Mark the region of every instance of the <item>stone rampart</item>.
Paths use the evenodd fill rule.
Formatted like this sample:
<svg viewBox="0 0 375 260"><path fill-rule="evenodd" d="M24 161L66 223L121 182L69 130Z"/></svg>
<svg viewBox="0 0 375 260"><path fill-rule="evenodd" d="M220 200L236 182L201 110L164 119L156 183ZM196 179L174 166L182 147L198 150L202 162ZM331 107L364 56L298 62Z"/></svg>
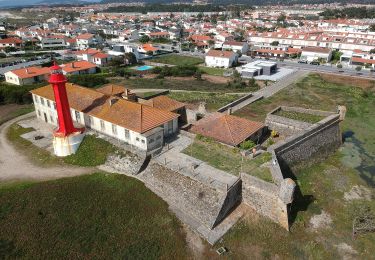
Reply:
<svg viewBox="0 0 375 260"><path fill-rule="evenodd" d="M291 136L282 141L279 142L269 148L270 152L274 151L279 162L282 168L287 167L289 168L295 164L309 160L310 162L315 159L326 158L329 154L334 152L341 145L342 141L341 133L339 124L340 122L340 114L333 114L307 128L302 132Z"/></svg>
<svg viewBox="0 0 375 260"><path fill-rule="evenodd" d="M260 214L269 218L275 222L279 224L286 229L289 230L288 211L288 205L283 202L279 197L280 189L276 184L269 183L252 176L245 173L241 173L242 185L242 201L248 205Z"/></svg>

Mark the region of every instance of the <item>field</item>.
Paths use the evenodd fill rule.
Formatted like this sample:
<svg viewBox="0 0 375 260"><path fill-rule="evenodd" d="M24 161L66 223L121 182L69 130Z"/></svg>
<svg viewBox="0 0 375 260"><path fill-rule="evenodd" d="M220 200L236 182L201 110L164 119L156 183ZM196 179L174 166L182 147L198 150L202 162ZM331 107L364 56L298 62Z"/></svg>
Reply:
<svg viewBox="0 0 375 260"><path fill-rule="evenodd" d="M374 82L366 82L340 79L313 74L296 84L280 92L271 98L257 102L241 110L237 114L251 119L262 120L267 113L279 105L294 106L335 111L337 104L346 105L348 110L345 120L342 124L343 133L346 138L342 148L323 162L306 167L299 167L293 170L298 179L300 194L295 198L296 202L292 210L292 224L290 233L286 232L277 225L265 219L252 215L242 221L224 237L223 241L218 245L226 246L229 250L228 258L244 259L250 255L254 258L305 259L339 259L345 258L374 259L375 243L375 233L360 234L354 241L352 237L352 224L355 217L359 216L361 209L369 207L375 216L375 141L375 118L373 114L375 106ZM312 223L312 217L328 216L323 218L316 229ZM358 193L354 187L361 189Z"/></svg>
<svg viewBox="0 0 375 260"><path fill-rule="evenodd" d="M196 65L200 64L204 62L204 60L200 58L188 56L183 56L175 54L172 54L168 55L161 56L154 58L149 61L167 64L181 66L192 65Z"/></svg>
<svg viewBox="0 0 375 260"><path fill-rule="evenodd" d="M213 83L209 81L203 80L197 80L193 78L189 77L183 78L184 79L178 78L178 79L171 77L162 79L146 78L139 78L123 79L115 78L111 79L111 83L123 85L128 88L133 89L160 89L183 90L214 92L230 93L233 92L237 93L240 92L250 92L254 90L250 87L232 88L228 88L227 84L219 83Z"/></svg>
<svg viewBox="0 0 375 260"><path fill-rule="evenodd" d="M223 76L223 74L225 70L221 68L215 68L200 66L199 69L204 73L215 76Z"/></svg>
<svg viewBox="0 0 375 260"><path fill-rule="evenodd" d="M22 105L12 104L8 104L6 105L0 105L0 125L7 121L19 116L26 114L35 110L33 105Z"/></svg>
<svg viewBox="0 0 375 260"><path fill-rule="evenodd" d="M259 156L254 159L247 158L243 159L238 149L236 148L231 148L213 141L207 141L195 140L195 142L183 151L186 154L206 162L210 165L216 168L230 173L237 176L242 172L258 177L266 181L272 182L272 177L270 171L265 167L258 167L266 162L271 160L270 154L266 153Z"/></svg>
<svg viewBox="0 0 375 260"><path fill-rule="evenodd" d="M185 242L185 235L179 222L168 210L168 205L143 185L140 181L121 175L101 173L38 183L21 183L4 185L0 185L0 259L16 258L31 259L136 259L186 259L188 255Z"/></svg>
<svg viewBox="0 0 375 260"><path fill-rule="evenodd" d="M324 117L316 115L306 113L302 113L293 111L288 111L280 110L276 112L275 115L291 119L305 122L313 124L318 122L324 118Z"/></svg>
<svg viewBox="0 0 375 260"><path fill-rule="evenodd" d="M172 98L181 102L193 104L198 104L201 102L205 102L206 104L206 109L207 109L211 111L215 111L220 108L229 103L234 101L241 97L241 95L229 94L213 93L179 92L170 92L168 96Z"/></svg>

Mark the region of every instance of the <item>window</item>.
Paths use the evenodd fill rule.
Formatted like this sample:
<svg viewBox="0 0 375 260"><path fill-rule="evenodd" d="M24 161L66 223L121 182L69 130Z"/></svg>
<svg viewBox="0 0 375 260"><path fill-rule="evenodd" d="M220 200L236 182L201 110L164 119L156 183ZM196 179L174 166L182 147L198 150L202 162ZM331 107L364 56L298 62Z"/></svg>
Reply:
<svg viewBox="0 0 375 260"><path fill-rule="evenodd" d="M80 122L80 112L79 111L75 111L75 115L77 123L78 122Z"/></svg>
<svg viewBox="0 0 375 260"><path fill-rule="evenodd" d="M136 140L137 141L141 140L137 137Z"/></svg>
<svg viewBox="0 0 375 260"><path fill-rule="evenodd" d="M102 132L103 131L105 131L105 124L103 120L100 120L100 124Z"/></svg>
<svg viewBox="0 0 375 260"><path fill-rule="evenodd" d="M172 133L173 131L173 121L169 121L168 124L168 133Z"/></svg>
<svg viewBox="0 0 375 260"><path fill-rule="evenodd" d="M50 122L54 122L54 120L52 116L50 116Z"/></svg>
<svg viewBox="0 0 375 260"><path fill-rule="evenodd" d="M115 135L117 135L117 126L113 124L112 125L112 133Z"/></svg>
<svg viewBox="0 0 375 260"><path fill-rule="evenodd" d="M130 138L130 131L127 129L125 129L125 138L128 139Z"/></svg>
<svg viewBox="0 0 375 260"><path fill-rule="evenodd" d="M40 110L37 110L37 112L40 118L41 114Z"/></svg>
<svg viewBox="0 0 375 260"><path fill-rule="evenodd" d="M47 106L50 107L50 102L51 101L47 100Z"/></svg>
<svg viewBox="0 0 375 260"><path fill-rule="evenodd" d="M43 104L44 106L44 98L40 98L42 106Z"/></svg>
<svg viewBox="0 0 375 260"><path fill-rule="evenodd" d="M94 125L94 120L92 116L88 116L88 125L90 126Z"/></svg>
<svg viewBox="0 0 375 260"><path fill-rule="evenodd" d="M160 134L159 136L156 137L156 140L160 140L161 138Z"/></svg>
<svg viewBox="0 0 375 260"><path fill-rule="evenodd" d="M143 143L145 143L145 140L143 139L140 141Z"/></svg>
<svg viewBox="0 0 375 260"><path fill-rule="evenodd" d="M56 103L54 101L53 104L54 110L56 110Z"/></svg>
<svg viewBox="0 0 375 260"><path fill-rule="evenodd" d="M33 97L34 103L37 103L37 96L32 95L34 96Z"/></svg>
<svg viewBox="0 0 375 260"><path fill-rule="evenodd" d="M154 142L154 139L150 139L149 141L149 145L150 144Z"/></svg>

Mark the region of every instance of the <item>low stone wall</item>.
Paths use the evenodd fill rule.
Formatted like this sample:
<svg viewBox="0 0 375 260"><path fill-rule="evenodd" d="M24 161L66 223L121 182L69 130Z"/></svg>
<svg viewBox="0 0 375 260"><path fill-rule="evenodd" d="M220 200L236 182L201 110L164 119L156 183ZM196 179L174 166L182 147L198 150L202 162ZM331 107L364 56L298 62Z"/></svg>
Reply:
<svg viewBox="0 0 375 260"><path fill-rule="evenodd" d="M245 100L249 99L253 97L253 94L251 93L249 94L248 94L222 107L217 110L217 112L224 112L240 103L244 101Z"/></svg>
<svg viewBox="0 0 375 260"><path fill-rule="evenodd" d="M286 229L289 230L288 211L288 207L279 197L280 189L277 185L263 181L258 178L252 176L245 173L241 173L242 185L242 201L248 205L260 214L269 218L275 222L279 224Z"/></svg>
<svg viewBox="0 0 375 260"><path fill-rule="evenodd" d="M300 133L313 125L313 124L288 118L276 115L277 112L281 110L285 111L302 113L326 117L333 115L334 113L325 111L308 109L297 107L292 107L280 106L275 109L269 113L268 113L265 121L265 125L270 129L275 130L281 134L287 136L289 136Z"/></svg>
<svg viewBox="0 0 375 260"><path fill-rule="evenodd" d="M334 152L341 145L342 141L341 133L339 124L340 122L340 114L333 114L317 123L310 126L301 133L291 136L284 140L277 143L269 148L269 151L274 151L280 164L282 169L287 167L289 168L294 164L309 160L310 162L314 159L322 158L326 158L329 154ZM289 177L288 175L283 177Z"/></svg>

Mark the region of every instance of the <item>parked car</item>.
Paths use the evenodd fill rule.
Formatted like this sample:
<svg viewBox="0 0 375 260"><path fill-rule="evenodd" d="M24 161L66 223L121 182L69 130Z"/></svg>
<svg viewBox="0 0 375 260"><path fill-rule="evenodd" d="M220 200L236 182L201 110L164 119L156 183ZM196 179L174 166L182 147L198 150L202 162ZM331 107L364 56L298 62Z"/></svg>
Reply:
<svg viewBox="0 0 375 260"><path fill-rule="evenodd" d="M309 63L306 61L308 60L299 60L298 63L305 64Z"/></svg>
<svg viewBox="0 0 375 260"><path fill-rule="evenodd" d="M312 65L320 65L320 62L316 61L313 61L309 63Z"/></svg>

